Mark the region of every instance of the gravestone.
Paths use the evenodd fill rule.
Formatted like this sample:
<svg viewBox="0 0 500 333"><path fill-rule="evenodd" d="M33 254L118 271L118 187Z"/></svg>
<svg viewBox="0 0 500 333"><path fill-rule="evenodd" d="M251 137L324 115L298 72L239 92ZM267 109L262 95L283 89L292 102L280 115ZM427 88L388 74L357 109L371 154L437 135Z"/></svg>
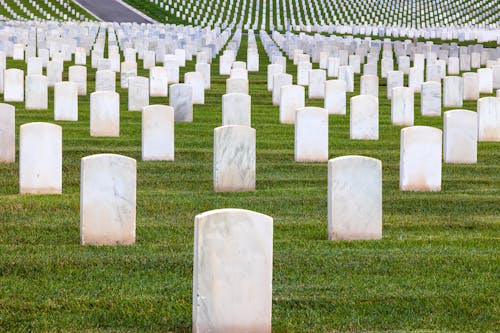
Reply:
<svg viewBox="0 0 500 333"><path fill-rule="evenodd" d="M398 87L403 87L404 85L404 76L403 72L399 71L389 71L387 77L387 88L386 95L387 93L387 98L390 99L392 98L392 89Z"/></svg>
<svg viewBox="0 0 500 333"><path fill-rule="evenodd" d="M196 72L189 72L184 74L184 82L192 87L192 100L193 104L204 104L205 98L205 81L202 73Z"/></svg>
<svg viewBox="0 0 500 333"><path fill-rule="evenodd" d="M76 83L67 81L55 83L54 94L54 120L59 121L78 121L78 87Z"/></svg>
<svg viewBox="0 0 500 333"><path fill-rule="evenodd" d="M350 101L350 139L369 140L378 140L379 134L379 111L378 98L371 95L359 95L351 98Z"/></svg>
<svg viewBox="0 0 500 333"><path fill-rule="evenodd" d="M370 95L374 97L378 98L379 94L379 79L377 76L369 75L362 75L360 79L360 95Z"/></svg>
<svg viewBox="0 0 500 333"><path fill-rule="evenodd" d="M328 77L332 77L337 78L340 64L340 59L337 57L329 57L328 60L328 64L327 73Z"/></svg>
<svg viewBox="0 0 500 333"><path fill-rule="evenodd" d="M313 107L304 107L296 111L295 126L295 141L294 158L296 162L319 162L328 161L328 113L325 108Z"/></svg>
<svg viewBox="0 0 500 333"><path fill-rule="evenodd" d="M123 90L129 87L128 85L129 83L129 79L137 76L137 63L135 62L122 62L121 64L120 79L120 86Z"/></svg>
<svg viewBox="0 0 500 333"><path fill-rule="evenodd" d="M442 150L442 131L436 128L425 126L413 126L401 129L400 164L400 190L407 191L441 191Z"/></svg>
<svg viewBox="0 0 500 333"><path fill-rule="evenodd" d="M34 122L21 125L20 130L19 167L19 180L20 194L58 194L62 193L62 127L54 124L39 122Z"/></svg>
<svg viewBox="0 0 500 333"><path fill-rule="evenodd" d="M285 85L281 87L279 108L280 112L280 123L287 124L295 124L295 117L297 109L305 107L305 87L298 85Z"/></svg>
<svg viewBox="0 0 500 333"><path fill-rule="evenodd" d="M247 79L239 78L230 78L226 80L226 94L233 93L239 93L248 94L249 92L249 83Z"/></svg>
<svg viewBox="0 0 500 333"><path fill-rule="evenodd" d="M109 91L98 91L90 94L90 136L119 136L120 122L120 98L118 93Z"/></svg>
<svg viewBox="0 0 500 333"><path fill-rule="evenodd" d="M160 66L153 66L149 68L149 78L150 96L155 97L164 97L168 96L168 81L167 72L165 68Z"/></svg>
<svg viewBox="0 0 500 333"><path fill-rule="evenodd" d="M68 81L73 82L77 84L78 94L79 95L86 95L87 93L87 68L84 66L71 66L68 68L69 72L68 77Z"/></svg>
<svg viewBox="0 0 500 333"><path fill-rule="evenodd" d="M307 86L309 85L309 74L312 69L312 64L309 62L300 62L297 67L297 83L298 85Z"/></svg>
<svg viewBox="0 0 500 333"><path fill-rule="evenodd" d="M429 82L424 82L422 85L420 103L421 101L421 116L441 116L441 84L438 82L431 81Z"/></svg>
<svg viewBox="0 0 500 333"><path fill-rule="evenodd" d="M275 74L283 73L284 72L283 67L279 64L271 64L267 66L267 89L268 91L272 91L273 89L273 78Z"/></svg>
<svg viewBox="0 0 500 333"><path fill-rule="evenodd" d="M28 59L27 66L27 75L43 75L43 62L42 58L38 57L32 57Z"/></svg>
<svg viewBox="0 0 500 333"><path fill-rule="evenodd" d="M461 77L455 76L448 76L444 78L443 95L443 107L462 107L463 103L463 81Z"/></svg>
<svg viewBox="0 0 500 333"><path fill-rule="evenodd" d="M143 108L142 115L142 160L174 160L174 108L169 106L161 105L151 105Z"/></svg>
<svg viewBox="0 0 500 333"><path fill-rule="evenodd" d="M210 89L211 83L211 69L210 64L202 63L195 65L195 71L201 73L203 77L204 81L204 88L206 89Z"/></svg>
<svg viewBox="0 0 500 333"><path fill-rule="evenodd" d="M415 92L421 92L421 86L424 81L424 78L423 69L419 67L411 67L409 73L409 87Z"/></svg>
<svg viewBox="0 0 500 333"><path fill-rule="evenodd" d="M164 67L165 67L167 71L167 76L170 84L171 83L179 83L179 65L177 61L167 61L164 63Z"/></svg>
<svg viewBox="0 0 500 333"><path fill-rule="evenodd" d="M22 70L13 68L4 70L4 101L9 102L20 102L24 101L24 73Z"/></svg>
<svg viewBox="0 0 500 333"><path fill-rule="evenodd" d="M61 82L62 80L63 68L63 62L59 60L52 60L48 62L47 67L46 74L47 72L48 86L50 87L54 87L56 82Z"/></svg>
<svg viewBox="0 0 500 333"><path fill-rule="evenodd" d="M462 77L463 79L463 98L465 101L472 100L478 100L479 98L479 75L476 73L469 72L467 73L463 73Z"/></svg>
<svg viewBox="0 0 500 333"><path fill-rule="evenodd" d="M326 75L326 71L322 69L315 69L309 71L309 82L308 95L309 99L323 99L325 95L325 87Z"/></svg>
<svg viewBox="0 0 500 333"><path fill-rule="evenodd" d="M362 156L343 156L329 160L328 165L328 240L370 240L382 238L382 164L380 160Z"/></svg>
<svg viewBox="0 0 500 333"><path fill-rule="evenodd" d="M346 91L349 92L354 92L354 74L351 66L339 66L339 80L342 80L346 82Z"/></svg>
<svg viewBox="0 0 500 333"><path fill-rule="evenodd" d="M272 281L273 222L271 217L256 212L239 209L220 209L202 213L195 217L194 240L193 295L193 332L252 332L271 333Z"/></svg>
<svg viewBox="0 0 500 333"><path fill-rule="evenodd" d="M397 87L392 89L391 110L391 122L393 125L404 126L412 126L414 122L414 92L412 88L406 87Z"/></svg>
<svg viewBox="0 0 500 333"><path fill-rule="evenodd" d="M324 107L329 114L346 115L346 93L347 85L344 80L329 80L325 82L325 90Z"/></svg>
<svg viewBox="0 0 500 333"><path fill-rule="evenodd" d="M232 69L230 74L230 78L235 79L244 79L248 80L248 72L246 69L238 68L236 69Z"/></svg>
<svg viewBox="0 0 500 333"><path fill-rule="evenodd" d="M238 93L230 93L222 96L222 126L232 125L251 126L251 96L246 94Z"/></svg>
<svg viewBox="0 0 500 333"><path fill-rule="evenodd" d="M174 116L175 122L193 122L193 114L192 91L192 87L187 84L174 84L170 86L169 99L169 105L174 108Z"/></svg>
<svg viewBox="0 0 500 333"><path fill-rule="evenodd" d="M8 104L0 103L0 163L11 163L15 162L16 156L15 117L15 107Z"/></svg>
<svg viewBox="0 0 500 333"><path fill-rule="evenodd" d="M42 75L27 75L26 78L26 86L25 109L28 110L44 110L48 109L48 81L46 76Z"/></svg>
<svg viewBox="0 0 500 333"><path fill-rule="evenodd" d="M213 170L214 176L214 188L215 192L250 191L255 190L256 152L256 130L247 126L234 125L218 127L214 129L214 166Z"/></svg>
<svg viewBox="0 0 500 333"><path fill-rule="evenodd" d="M128 111L141 111L144 107L149 105L149 79L145 77L135 76L137 77L130 77L128 84Z"/></svg>
<svg viewBox="0 0 500 333"><path fill-rule="evenodd" d="M273 105L279 105L281 98L281 87L285 85L292 85L292 74L281 73L273 76L273 84L272 97L272 101Z"/></svg>
<svg viewBox="0 0 500 333"><path fill-rule="evenodd" d="M82 245L126 245L135 243L136 225L136 160L125 156L114 154L95 154L81 159L80 211L80 240Z"/></svg>
<svg viewBox="0 0 500 333"><path fill-rule="evenodd" d="M110 70L101 70L96 72L95 91L106 91L115 92L116 88L116 73Z"/></svg>
<svg viewBox="0 0 500 333"><path fill-rule="evenodd" d="M485 97L479 99L477 103L478 129L478 141L487 141L500 142L500 97Z"/></svg>
<svg viewBox="0 0 500 333"><path fill-rule="evenodd" d="M481 68L477 70L477 72L479 76L479 92L481 93L485 93L489 94L493 93L493 71L489 68Z"/></svg>
<svg viewBox="0 0 500 333"><path fill-rule="evenodd" d="M477 162L477 137L478 133L477 128L477 116L476 112L465 110L452 110L444 113L444 135L443 139L444 153L444 163L464 163L473 164Z"/></svg>

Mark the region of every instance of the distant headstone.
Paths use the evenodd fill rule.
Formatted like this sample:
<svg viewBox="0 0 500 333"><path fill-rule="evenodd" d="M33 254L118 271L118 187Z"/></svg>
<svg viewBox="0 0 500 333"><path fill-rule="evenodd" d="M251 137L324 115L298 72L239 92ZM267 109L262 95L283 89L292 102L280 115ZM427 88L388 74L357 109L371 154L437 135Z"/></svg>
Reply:
<svg viewBox="0 0 500 333"><path fill-rule="evenodd" d="M292 75L284 73L279 73L281 74L275 74L273 77L273 82L272 99L273 105L279 105L279 103L281 99L281 87L285 85L292 85Z"/></svg>
<svg viewBox="0 0 500 333"><path fill-rule="evenodd" d="M19 69L12 68L4 70L4 101L9 102L20 102L24 101L24 72Z"/></svg>
<svg viewBox="0 0 500 333"><path fill-rule="evenodd" d="M28 110L44 110L48 109L48 84L47 77L43 75L27 75L26 78L26 89L25 108Z"/></svg>
<svg viewBox="0 0 500 333"><path fill-rule="evenodd" d="M359 95L351 98L350 103L350 139L371 140L378 140L379 134L379 113L378 98L371 95Z"/></svg>
<svg viewBox="0 0 500 333"><path fill-rule="evenodd" d="M442 98L441 89L441 84L438 82L431 81L429 82L424 82L422 85L420 103L421 101L421 116L441 116L441 96Z"/></svg>
<svg viewBox="0 0 500 333"><path fill-rule="evenodd" d="M296 111L295 126L295 162L320 162L328 160L328 113L326 109L317 107L304 107Z"/></svg>
<svg viewBox="0 0 500 333"><path fill-rule="evenodd" d="M303 108L305 105L305 89L303 86L295 85L285 85L281 86L281 90L279 107L280 113L280 122L284 124L295 124L295 118L296 112L299 108Z"/></svg>
<svg viewBox="0 0 500 333"><path fill-rule="evenodd" d="M404 126L413 126L414 120L414 92L412 88L406 87L397 87L392 89L391 110L391 122L393 125Z"/></svg>
<svg viewBox="0 0 500 333"><path fill-rule="evenodd" d="M465 110L452 110L444 113L444 136L443 140L444 150L444 163L477 163L477 137L478 133L477 128L477 116L476 112Z"/></svg>
<svg viewBox="0 0 500 333"><path fill-rule="evenodd" d="M118 93L109 91L98 91L90 94L90 136L119 136L120 122L120 98Z"/></svg>
<svg viewBox="0 0 500 333"><path fill-rule="evenodd" d="M444 78L443 97L443 107L462 107L463 103L463 81L461 77L455 76L448 76Z"/></svg>
<svg viewBox="0 0 500 333"><path fill-rule="evenodd" d="M54 94L54 120L59 121L78 121L78 87L76 83L67 81L55 83Z"/></svg>
<svg viewBox="0 0 500 333"><path fill-rule="evenodd" d="M174 108L174 116L175 122L193 122L193 114L192 91L192 87L187 84L174 84L170 86L169 99L169 105Z"/></svg>
<svg viewBox="0 0 500 333"><path fill-rule="evenodd" d="M144 107L149 105L149 79L145 77L135 76L137 77L130 77L128 84L128 111L141 111Z"/></svg>
<svg viewBox="0 0 500 333"><path fill-rule="evenodd" d="M101 70L96 72L95 91L108 91L115 92L116 88L116 73L110 70Z"/></svg>
<svg viewBox="0 0 500 333"><path fill-rule="evenodd" d="M346 93L347 85L344 80L329 80L325 82L325 90L324 107L328 112L329 114L333 114L346 115Z"/></svg>
<svg viewBox="0 0 500 333"><path fill-rule="evenodd" d="M142 160L174 160L174 108L163 105L150 105L143 108L142 115Z"/></svg>

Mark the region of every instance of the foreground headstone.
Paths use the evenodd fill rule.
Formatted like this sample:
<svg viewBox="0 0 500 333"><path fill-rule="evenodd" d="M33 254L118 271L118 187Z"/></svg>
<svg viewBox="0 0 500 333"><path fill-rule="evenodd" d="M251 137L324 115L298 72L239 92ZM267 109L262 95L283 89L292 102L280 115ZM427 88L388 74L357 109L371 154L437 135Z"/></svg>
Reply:
<svg viewBox="0 0 500 333"><path fill-rule="evenodd" d="M120 108L119 94L115 92L105 91L99 91L90 94L90 136L119 136L120 122Z"/></svg>
<svg viewBox="0 0 500 333"><path fill-rule="evenodd" d="M346 115L346 95L347 85L344 80L329 80L325 82L325 90L324 107L328 112L329 114L333 114Z"/></svg>
<svg viewBox="0 0 500 333"><path fill-rule="evenodd" d="M82 158L81 163L80 208L80 240L82 245L123 245L135 243L136 215L136 160L128 157L114 154L97 154Z"/></svg>
<svg viewBox="0 0 500 333"><path fill-rule="evenodd" d="M15 107L8 104L0 103L0 163L10 163L15 162L16 155L15 126Z"/></svg>
<svg viewBox="0 0 500 333"><path fill-rule="evenodd" d="M426 82L422 84L421 95L420 102L421 100L421 116L441 116L441 99L442 95L441 90L441 86L440 82L430 81L432 82Z"/></svg>
<svg viewBox="0 0 500 333"><path fill-rule="evenodd" d="M343 156L329 160L328 165L328 240L369 240L382 238L382 164L380 160L362 156Z"/></svg>
<svg viewBox="0 0 500 333"><path fill-rule="evenodd" d="M305 87L298 85L285 85L281 87L279 108L280 112L280 122L284 124L294 124L295 122L296 111L300 108L303 108L305 105Z"/></svg>
<svg viewBox="0 0 500 333"><path fill-rule="evenodd" d="M414 92L412 88L406 87L397 87L392 89L391 110L391 122L393 125L404 126L412 126L414 122Z"/></svg>
<svg viewBox="0 0 500 333"><path fill-rule="evenodd" d="M19 180L21 194L62 194L62 127L54 124L39 122L25 124L20 126L19 171L20 175Z"/></svg>
<svg viewBox="0 0 500 333"><path fill-rule="evenodd" d="M311 107L304 107L296 111L295 128L295 146L294 153L296 162L322 162L328 160L328 113L325 108Z"/></svg>
<svg viewBox="0 0 500 333"><path fill-rule="evenodd" d="M256 130L247 126L234 125L218 127L214 129L214 190L217 192L242 191L251 191L255 190L256 154Z"/></svg>
<svg viewBox="0 0 500 333"><path fill-rule="evenodd" d="M55 84L54 93L54 120L59 121L78 121L78 87L76 83L72 82L64 81L66 82L59 82Z"/></svg>
<svg viewBox="0 0 500 333"><path fill-rule="evenodd" d="M500 142L500 97L485 97L478 100L477 106L478 124L478 141L485 141Z"/></svg>
<svg viewBox="0 0 500 333"><path fill-rule="evenodd" d="M142 160L174 160L174 108L163 105L152 105L144 107L142 114Z"/></svg>
<svg viewBox="0 0 500 333"><path fill-rule="evenodd" d="M192 87L187 84L174 84L170 86L169 99L169 105L174 108L174 118L176 122L193 122L193 114L192 91Z"/></svg>
<svg viewBox="0 0 500 333"><path fill-rule="evenodd" d="M378 140L379 134L379 111L378 98L371 95L359 95L351 98L350 103L350 139L371 140Z"/></svg>
<svg viewBox="0 0 500 333"><path fill-rule="evenodd" d="M130 77L128 84L128 111L141 111L144 107L149 105L149 79L145 77L141 77L137 76L138 77Z"/></svg>
<svg viewBox="0 0 500 333"><path fill-rule="evenodd" d="M272 294L273 219L266 215L251 211L238 209L221 209L205 212L195 217L194 240L193 295L193 332L250 332L271 333Z"/></svg>
<svg viewBox="0 0 500 333"><path fill-rule="evenodd" d="M477 116L476 112L465 110L452 110L444 113L444 136L443 140L444 150L444 163L477 163L477 137L478 133L477 128Z"/></svg>
<svg viewBox="0 0 500 333"><path fill-rule="evenodd" d="M26 78L26 89L25 108L28 110L46 110L48 107L48 84L47 77L43 75L27 75Z"/></svg>
<svg viewBox="0 0 500 333"><path fill-rule="evenodd" d="M400 164L400 189L404 191L441 191L442 158L442 131L436 128L425 126L414 126L401 129Z"/></svg>
<svg viewBox="0 0 500 333"><path fill-rule="evenodd" d="M230 94L226 94L222 96L222 125L225 126L230 125L234 125L251 126L251 96L246 94L236 93L232 93Z"/></svg>
<svg viewBox="0 0 500 333"><path fill-rule="evenodd" d="M19 69L11 68L13 69L6 69L4 72L4 101L9 102L20 102L24 101L24 72Z"/></svg>

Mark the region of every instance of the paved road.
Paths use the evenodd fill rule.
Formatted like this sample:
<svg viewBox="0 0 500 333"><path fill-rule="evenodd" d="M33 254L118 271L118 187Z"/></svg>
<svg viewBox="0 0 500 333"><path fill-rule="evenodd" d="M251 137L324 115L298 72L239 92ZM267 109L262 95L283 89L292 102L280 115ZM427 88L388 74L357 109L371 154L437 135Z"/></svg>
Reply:
<svg viewBox="0 0 500 333"><path fill-rule="evenodd" d="M75 0L80 4L94 14L99 18L104 21L111 22L126 22L149 23L153 23L153 21L145 18L139 15L122 4L114 0Z"/></svg>

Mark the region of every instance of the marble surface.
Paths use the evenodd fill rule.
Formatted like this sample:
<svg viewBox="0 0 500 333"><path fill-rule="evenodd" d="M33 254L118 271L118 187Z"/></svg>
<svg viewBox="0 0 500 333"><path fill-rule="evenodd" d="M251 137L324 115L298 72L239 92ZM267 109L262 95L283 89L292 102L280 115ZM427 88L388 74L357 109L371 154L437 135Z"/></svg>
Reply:
<svg viewBox="0 0 500 333"><path fill-rule="evenodd" d="M382 238L382 164L380 160L363 156L343 156L328 160L328 240L373 240Z"/></svg>
<svg viewBox="0 0 500 333"><path fill-rule="evenodd" d="M164 67L160 66L153 66L149 68L149 83L150 91L149 93L151 97L164 97L168 96L168 82L167 71Z"/></svg>
<svg viewBox="0 0 500 333"><path fill-rule="evenodd" d="M378 140L379 136L379 103L378 98L371 95L359 95L351 98L350 101L350 139L369 140Z"/></svg>
<svg viewBox="0 0 500 333"><path fill-rule="evenodd" d="M145 77L135 76L137 77L130 77L128 85L128 111L141 111L144 107L149 105L149 79Z"/></svg>
<svg viewBox="0 0 500 333"><path fill-rule="evenodd" d="M309 71L309 80L308 95L309 99L323 99L325 95L325 87L326 75L326 71L322 69L315 69Z"/></svg>
<svg viewBox="0 0 500 333"><path fill-rule="evenodd" d="M477 162L477 143L478 139L477 122L477 113L469 110L452 110L444 113L443 142L444 155L443 158L445 163L464 163L473 164Z"/></svg>
<svg viewBox="0 0 500 333"><path fill-rule="evenodd" d="M328 113L326 109L317 107L304 107L296 111L294 143L294 158L296 162L323 162L328 160Z"/></svg>
<svg viewBox="0 0 500 333"><path fill-rule="evenodd" d="M279 105L281 98L281 87L285 85L292 85L292 79L293 79L291 74L281 73L279 74L275 74L273 77L273 82L272 99L273 105Z"/></svg>
<svg viewBox="0 0 500 333"><path fill-rule="evenodd" d="M496 65L491 68L493 73L493 89L500 89L500 64Z"/></svg>
<svg viewBox="0 0 500 333"><path fill-rule="evenodd" d="M463 79L458 76L448 76L444 78L443 93L443 107L463 107Z"/></svg>
<svg viewBox="0 0 500 333"><path fill-rule="evenodd" d="M192 91L192 87L187 84L174 84L170 86L169 105L174 108L174 116L175 122L193 122L193 114Z"/></svg>
<svg viewBox="0 0 500 333"><path fill-rule="evenodd" d="M99 91L90 94L90 136L119 136L120 130L120 99L118 93L109 91Z"/></svg>
<svg viewBox="0 0 500 333"><path fill-rule="evenodd" d="M400 190L407 191L441 191L442 160L442 132L440 129L426 126L414 126L401 129L400 164Z"/></svg>
<svg viewBox="0 0 500 333"><path fill-rule="evenodd" d="M201 73L203 77L204 81L204 88L206 89L210 89L211 85L211 65L206 63L195 64L195 71Z"/></svg>
<svg viewBox="0 0 500 333"><path fill-rule="evenodd" d="M83 96L87 95L87 68L84 66L80 66L76 65L74 66L70 66L68 69L68 80L77 84L78 94L78 95Z"/></svg>
<svg viewBox="0 0 500 333"><path fill-rule="evenodd" d="M329 57L328 59L327 76L330 77L338 78L338 74L340 63L340 59L337 57Z"/></svg>
<svg viewBox="0 0 500 333"><path fill-rule="evenodd" d="M420 107L422 116L441 116L441 99L442 101L441 84L438 82L431 81L429 82L424 82L422 85L420 101L421 103Z"/></svg>
<svg viewBox="0 0 500 333"><path fill-rule="evenodd" d="M136 161L129 157L113 154L97 154L82 158L81 163L80 208L80 240L82 245L126 245L135 243L136 225Z"/></svg>
<svg viewBox="0 0 500 333"><path fill-rule="evenodd" d="M447 74L450 75L459 75L460 71L460 63L458 57L449 57L448 60L448 67Z"/></svg>
<svg viewBox="0 0 500 333"><path fill-rule="evenodd" d="M298 85L285 85L281 87L279 109L279 113L280 123L285 124L295 124L296 111L301 108L305 107L305 87Z"/></svg>
<svg viewBox="0 0 500 333"><path fill-rule="evenodd" d="M387 82L387 92L386 92L388 99L392 99L392 89L398 87L403 87L404 85L404 75L402 71L390 71L389 73L388 71Z"/></svg>
<svg viewBox="0 0 500 333"><path fill-rule="evenodd" d="M339 80L344 80L346 83L346 91L349 92L354 92L354 73L351 66L339 66Z"/></svg>
<svg viewBox="0 0 500 333"><path fill-rule="evenodd" d="M15 162L16 158L16 138L15 133L16 129L15 120L15 107L9 104L0 103L0 163L11 163Z"/></svg>
<svg viewBox="0 0 500 333"><path fill-rule="evenodd" d="M491 68L481 68L477 70L477 71L479 78L479 92L489 94L493 93L493 72Z"/></svg>
<svg viewBox="0 0 500 333"><path fill-rule="evenodd" d="M227 55L223 55L219 57L219 75L230 75L233 59L231 56Z"/></svg>
<svg viewBox="0 0 500 333"><path fill-rule="evenodd" d="M244 191L251 191L255 190L256 168L256 132L253 128L246 126L235 125L225 126L214 128L214 163L213 167L214 189L217 192Z"/></svg>
<svg viewBox="0 0 500 333"><path fill-rule="evenodd" d="M54 92L54 120L59 121L78 121L78 87L77 83L66 81L55 83Z"/></svg>
<svg viewBox="0 0 500 333"><path fill-rule="evenodd" d="M354 73L356 74L360 74L361 72L361 68L360 59L359 55L352 54L348 56L348 65L352 67Z"/></svg>
<svg viewBox="0 0 500 333"><path fill-rule="evenodd" d="M436 82L440 83L441 81L441 79L440 66L439 66L435 64L433 65L428 65L426 68L426 82Z"/></svg>
<svg viewBox="0 0 500 333"><path fill-rule="evenodd" d="M485 97L479 99L477 104L478 124L478 140L481 141L500 142L500 97Z"/></svg>
<svg viewBox="0 0 500 333"><path fill-rule="evenodd" d="M19 168L19 185L21 194L58 194L62 193L62 127L54 124L41 122L34 122L25 124L20 126Z"/></svg>
<svg viewBox="0 0 500 333"><path fill-rule="evenodd" d="M381 77L386 79L389 72L394 70L394 62L392 58L383 58L381 62Z"/></svg>
<svg viewBox="0 0 500 333"><path fill-rule="evenodd" d="M175 60L171 60L169 61L165 61L164 63L164 67L165 67L167 71L167 75L169 83L178 83L180 82L179 73L179 65L177 61Z"/></svg>
<svg viewBox="0 0 500 333"><path fill-rule="evenodd" d="M409 74L410 66L410 58L407 56L399 56L398 59L398 70L404 73L405 74Z"/></svg>
<svg viewBox="0 0 500 333"><path fill-rule="evenodd" d="M397 87L392 89L391 110L391 122L393 125L404 126L412 126L414 122L414 92L412 88L406 87Z"/></svg>
<svg viewBox="0 0 500 333"><path fill-rule="evenodd" d="M184 76L184 82L192 87L192 104L204 104L205 98L205 80L202 73L198 72L187 72Z"/></svg>
<svg viewBox="0 0 500 333"><path fill-rule="evenodd" d="M137 63L135 62L122 62L121 64L120 79L120 86L123 90L124 89L128 88L129 80L130 78L138 76L137 75Z"/></svg>
<svg viewBox="0 0 500 333"><path fill-rule="evenodd" d="M95 91L108 91L115 92L116 88L116 73L110 70L101 70L96 72Z"/></svg>
<svg viewBox="0 0 500 333"><path fill-rule="evenodd" d="M4 70L4 101L9 102L20 102L24 101L24 72L19 69L15 69L11 68L13 69L8 69Z"/></svg>
<svg viewBox="0 0 500 333"><path fill-rule="evenodd" d="M52 60L48 62L46 70L46 74L48 81L48 87L52 87L56 84L54 83L60 82L62 81L63 67L63 62L59 60Z"/></svg>
<svg viewBox="0 0 500 333"><path fill-rule="evenodd" d="M234 125L251 126L251 96L246 94L238 93L230 93L222 96L222 125L225 126L230 125Z"/></svg>
<svg viewBox="0 0 500 333"><path fill-rule="evenodd" d="M379 97L379 80L378 76L370 75L362 75L360 79L360 95L370 95L377 98Z"/></svg>
<svg viewBox="0 0 500 333"><path fill-rule="evenodd" d="M462 73L463 83L463 97L464 101L473 101L478 100L480 96L479 85L479 75L476 73L472 72Z"/></svg>
<svg viewBox="0 0 500 333"><path fill-rule="evenodd" d="M174 108L170 106L160 105L150 105L143 108L142 115L142 160L174 160Z"/></svg>
<svg viewBox="0 0 500 333"><path fill-rule="evenodd" d="M347 85L344 80L329 80L325 82L325 90L324 107L329 114L333 114L346 115L346 93Z"/></svg>
<svg viewBox="0 0 500 333"><path fill-rule="evenodd" d="M230 72L230 78L233 79L244 79L248 80L248 72L246 69L242 68L232 68ZM234 66L234 63L233 64Z"/></svg>
<svg viewBox="0 0 500 333"><path fill-rule="evenodd" d="M300 62L297 66L297 83L298 85L307 86L309 85L309 73L312 69L312 64L308 62Z"/></svg>
<svg viewBox="0 0 500 333"><path fill-rule="evenodd" d="M27 75L43 75L43 62L42 58L38 57L30 57L27 62Z"/></svg>
<svg viewBox="0 0 500 333"><path fill-rule="evenodd" d="M273 87L273 78L275 74L283 73L283 67L279 64L271 64L267 66L267 89L268 91L272 91Z"/></svg>
<svg viewBox="0 0 500 333"><path fill-rule="evenodd" d="M26 78L26 85L25 108L27 110L48 110L48 84L47 77L43 75L27 75Z"/></svg>
<svg viewBox="0 0 500 333"><path fill-rule="evenodd" d="M273 236L273 219L266 215L251 211L239 209L221 209L202 213L195 217L194 236L193 291L192 321L194 332L218 332L223 333L244 332L271 333L272 297Z"/></svg>
<svg viewBox="0 0 500 333"><path fill-rule="evenodd" d="M424 81L424 72L423 68L417 67L411 67L409 71L408 81L409 83L409 87L415 92L421 92L421 86Z"/></svg>

